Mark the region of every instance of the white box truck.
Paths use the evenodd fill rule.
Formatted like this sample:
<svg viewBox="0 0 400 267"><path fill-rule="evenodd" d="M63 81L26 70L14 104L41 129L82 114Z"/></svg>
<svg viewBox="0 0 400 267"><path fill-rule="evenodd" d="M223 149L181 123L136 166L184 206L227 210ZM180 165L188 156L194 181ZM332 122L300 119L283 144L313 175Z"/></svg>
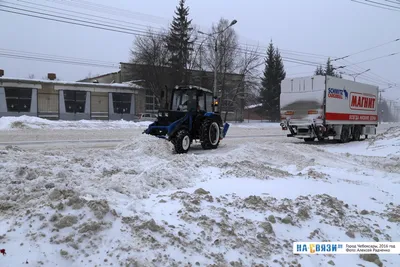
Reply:
<svg viewBox="0 0 400 267"><path fill-rule="evenodd" d="M359 141L363 135L366 139L370 135L376 135L376 129L378 125L378 87L366 84L329 76L312 76L310 77L296 78L283 80L281 84L280 106L281 112L281 126L283 130L288 130L291 132L286 136L303 139L307 142L317 140L334 139L343 143L351 141Z"/></svg>

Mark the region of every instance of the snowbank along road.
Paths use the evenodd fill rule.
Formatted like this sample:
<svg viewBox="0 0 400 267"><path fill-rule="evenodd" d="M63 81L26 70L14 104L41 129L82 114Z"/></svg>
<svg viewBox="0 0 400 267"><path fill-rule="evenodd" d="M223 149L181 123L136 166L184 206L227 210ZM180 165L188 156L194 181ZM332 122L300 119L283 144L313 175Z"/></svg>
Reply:
<svg viewBox="0 0 400 267"><path fill-rule="evenodd" d="M174 154L170 143L142 134L143 125L113 125L114 130L98 124L96 129L88 122L70 122L68 126L40 121L30 121L25 118L8 124L4 122L0 142L34 141L59 140L91 140L106 139L124 140L107 149L96 148L74 149L37 147L29 150L23 146L3 146L0 155L0 247L6 253L0 255L0 266L128 266L382 266L400 266L400 255L292 255L292 241L400 241L400 126L384 124L376 138L348 144L306 144L286 137L278 127L267 125L233 125L229 132L232 136L275 135L270 137L226 138L218 150L204 151L195 147L186 155Z"/></svg>

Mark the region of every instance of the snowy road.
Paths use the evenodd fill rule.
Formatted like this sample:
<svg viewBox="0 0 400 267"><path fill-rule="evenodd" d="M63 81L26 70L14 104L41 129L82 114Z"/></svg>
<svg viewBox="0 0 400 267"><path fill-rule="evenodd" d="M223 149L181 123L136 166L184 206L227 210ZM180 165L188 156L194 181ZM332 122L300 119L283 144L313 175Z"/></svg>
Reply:
<svg viewBox="0 0 400 267"><path fill-rule="evenodd" d="M144 128L142 127L138 129L134 128L128 129L43 129L21 129L9 131L0 131L0 149L4 149L8 145L23 147L25 149L48 149L71 148L112 148L122 143L142 135ZM285 136L287 133L276 127L268 128L243 128L233 127L229 130L227 138L222 141L221 145L234 145L253 138L262 139L271 139L282 138L289 139Z"/></svg>
<svg viewBox="0 0 400 267"><path fill-rule="evenodd" d="M8 146L17 146L22 147L25 149L40 149L47 148L45 149L56 148L62 148L66 147L70 148L72 147L87 148L111 148L116 146L123 142L129 141L129 139L85 139L81 140L63 140L41 141L34 140L26 141L18 141L4 142L0 142L0 148L5 148ZM282 135L276 134L272 134L268 135L245 135L229 136L220 144L231 144L238 143L242 140L257 138L258 139L282 137Z"/></svg>
<svg viewBox="0 0 400 267"><path fill-rule="evenodd" d="M376 138L365 141L342 144L306 144L302 141L286 137L277 125L263 124L232 125L228 136L217 150L203 151L198 144L186 155L175 155L169 142L141 134L144 126L126 123L76 122L50 122L34 119L15 120L10 124L0 120L0 174L0 248L7 253L0 256L0 266L11 267L24 265L70 267L93 266L282 266L308 267L327 266L400 266L400 260L398 255L319 255L296 255L292 253L292 242L297 241L400 241L400 128L395 125L382 125Z"/></svg>

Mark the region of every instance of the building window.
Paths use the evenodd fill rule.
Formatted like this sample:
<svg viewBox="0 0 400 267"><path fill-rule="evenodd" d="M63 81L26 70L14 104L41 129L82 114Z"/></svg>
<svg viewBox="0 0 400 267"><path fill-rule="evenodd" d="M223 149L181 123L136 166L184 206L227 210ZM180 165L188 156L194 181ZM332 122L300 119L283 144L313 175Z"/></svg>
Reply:
<svg viewBox="0 0 400 267"><path fill-rule="evenodd" d="M153 94L151 90L146 90L145 107L146 112L157 112L160 106L158 101L154 94Z"/></svg>
<svg viewBox="0 0 400 267"><path fill-rule="evenodd" d="M85 111L86 98L87 92L85 91L75 91L65 90L64 92L64 96L65 108L67 113L84 113Z"/></svg>
<svg viewBox="0 0 400 267"><path fill-rule="evenodd" d="M131 104L132 94L128 93L113 93L113 103L114 113L117 114L130 114L131 110Z"/></svg>
<svg viewBox="0 0 400 267"><path fill-rule="evenodd" d="M5 92L7 107L7 111L10 112L30 112L31 107L32 93L32 89L30 88L21 88L7 87L9 88L5 88Z"/></svg>

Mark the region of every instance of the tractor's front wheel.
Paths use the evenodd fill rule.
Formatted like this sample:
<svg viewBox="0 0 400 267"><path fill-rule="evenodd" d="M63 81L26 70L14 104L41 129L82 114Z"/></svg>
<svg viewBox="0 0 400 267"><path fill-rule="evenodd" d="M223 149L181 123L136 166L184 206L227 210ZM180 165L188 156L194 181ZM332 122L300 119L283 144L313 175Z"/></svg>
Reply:
<svg viewBox="0 0 400 267"><path fill-rule="evenodd" d="M188 131L184 129L178 131L176 136L172 142L175 148L175 151L179 154L187 153L189 149L191 144L191 140Z"/></svg>
<svg viewBox="0 0 400 267"><path fill-rule="evenodd" d="M220 140L220 128L217 122L212 120L207 119L203 122L201 130L201 144L203 149L215 149L218 147Z"/></svg>

